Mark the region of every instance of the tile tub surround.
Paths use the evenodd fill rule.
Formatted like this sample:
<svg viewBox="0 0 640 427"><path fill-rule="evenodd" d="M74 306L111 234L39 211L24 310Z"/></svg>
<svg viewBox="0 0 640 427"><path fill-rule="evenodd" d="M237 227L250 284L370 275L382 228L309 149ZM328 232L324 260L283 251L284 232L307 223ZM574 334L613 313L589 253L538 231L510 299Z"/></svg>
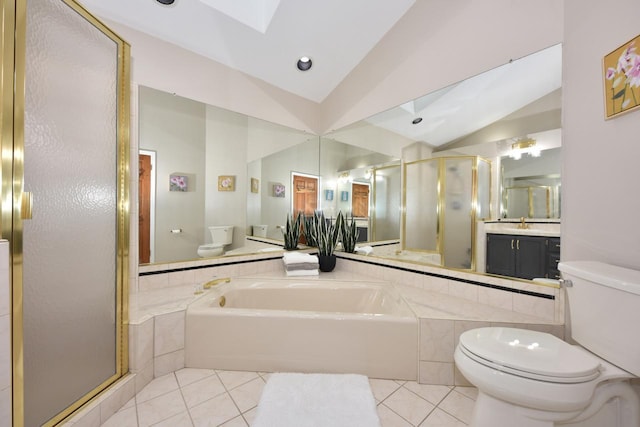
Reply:
<svg viewBox="0 0 640 427"><path fill-rule="evenodd" d="M400 288L420 319L420 374L418 380L425 383L445 382L452 384L465 384L449 360L449 350L461 332L467 328L489 324L508 324L550 331L559 335L564 318L564 294L560 289L534 285L529 283L436 268L424 265L405 263L374 257L340 253L337 266L333 273L323 273L321 278L338 280L381 279L395 284ZM142 266L139 270L139 283L132 283L130 299L130 380L135 392L139 392L156 377L184 368L184 348L180 346L185 337L175 336L177 330L169 325L180 319L189 303L200 296L192 294L203 283L215 277L236 277L246 275L257 277L283 277L281 256L267 253L207 260L196 260L179 264ZM440 298L439 304L450 303L457 307L454 317L446 306L434 307L434 298ZM436 334L443 349L434 350L424 341L436 340ZM445 320L445 325L428 322ZM156 336L163 344L155 345ZM161 319L156 326L156 316Z"/></svg>

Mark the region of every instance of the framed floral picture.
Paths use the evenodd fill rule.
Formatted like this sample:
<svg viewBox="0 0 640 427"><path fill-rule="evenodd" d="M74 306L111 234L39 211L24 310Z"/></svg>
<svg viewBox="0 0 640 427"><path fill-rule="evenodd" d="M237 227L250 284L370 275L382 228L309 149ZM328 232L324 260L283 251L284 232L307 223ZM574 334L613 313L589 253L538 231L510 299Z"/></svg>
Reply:
<svg viewBox="0 0 640 427"><path fill-rule="evenodd" d="M285 196L285 186L281 184L274 184L273 187L273 196L275 197L284 198Z"/></svg>
<svg viewBox="0 0 640 427"><path fill-rule="evenodd" d="M254 193L258 193L259 191L259 179L253 178L251 178L251 192Z"/></svg>
<svg viewBox="0 0 640 427"><path fill-rule="evenodd" d="M640 106L640 50L640 35L619 47L605 56L603 61L605 112L605 118L608 119L620 114L636 109Z"/></svg>
<svg viewBox="0 0 640 427"><path fill-rule="evenodd" d="M218 177L218 191L235 191L235 176L228 176L224 175Z"/></svg>
<svg viewBox="0 0 640 427"><path fill-rule="evenodd" d="M170 177L170 183L169 191L177 191L184 192L188 191L188 176L172 174Z"/></svg>

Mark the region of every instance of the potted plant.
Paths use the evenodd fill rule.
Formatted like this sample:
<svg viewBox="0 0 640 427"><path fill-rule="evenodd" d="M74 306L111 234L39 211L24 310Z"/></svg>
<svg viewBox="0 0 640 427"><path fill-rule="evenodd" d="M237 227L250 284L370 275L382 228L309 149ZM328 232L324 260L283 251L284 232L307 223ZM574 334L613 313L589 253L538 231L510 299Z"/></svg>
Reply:
<svg viewBox="0 0 640 427"><path fill-rule="evenodd" d="M324 214L320 212L317 216L317 234L318 250L319 266L321 271L327 272L332 271L335 267L336 261L336 257L334 253L338 241L339 233L339 227L330 220L332 219L325 219Z"/></svg>
<svg viewBox="0 0 640 427"><path fill-rule="evenodd" d="M284 234L284 250L294 250L298 248L298 242L300 237L301 229L302 213L298 213L295 218L295 221L292 217L291 214L287 214L287 219Z"/></svg>
<svg viewBox="0 0 640 427"><path fill-rule="evenodd" d="M340 230L340 236L344 252L350 253L354 253L357 241L359 235L359 231L356 225L356 222L352 215L350 222L347 217L343 215L341 211L340 211L337 218L337 223Z"/></svg>

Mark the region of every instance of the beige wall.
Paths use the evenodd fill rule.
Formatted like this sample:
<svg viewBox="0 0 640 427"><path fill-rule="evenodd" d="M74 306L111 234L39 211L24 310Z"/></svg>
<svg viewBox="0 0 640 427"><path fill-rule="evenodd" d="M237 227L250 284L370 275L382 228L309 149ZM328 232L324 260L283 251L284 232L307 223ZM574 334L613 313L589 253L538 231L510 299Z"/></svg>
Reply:
<svg viewBox="0 0 640 427"><path fill-rule="evenodd" d="M563 8L560 0L515 1L511 0L467 1L463 2L446 0L418 0L415 4L374 49L322 104L321 128L328 130L336 129L431 92L435 90L550 46L562 42Z"/></svg>
<svg viewBox="0 0 640 427"><path fill-rule="evenodd" d="M640 211L640 192L638 188L640 181L640 111L635 111L610 120L604 120L602 73L602 57L639 34L638 19L640 15L640 3L636 0L613 0L608 2L571 0L565 0L565 43L563 62L563 189L562 260L595 260L638 269L640 265L640 228L638 222Z"/></svg>

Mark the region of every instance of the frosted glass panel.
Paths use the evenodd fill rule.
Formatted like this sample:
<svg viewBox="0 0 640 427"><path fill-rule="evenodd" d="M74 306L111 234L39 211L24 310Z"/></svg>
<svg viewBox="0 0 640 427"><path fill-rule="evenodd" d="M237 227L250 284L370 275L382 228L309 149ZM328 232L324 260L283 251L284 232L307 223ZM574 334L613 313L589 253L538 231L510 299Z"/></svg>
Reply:
<svg viewBox="0 0 640 427"><path fill-rule="evenodd" d="M443 247L444 265L448 267L469 269L471 265L471 230L472 188L472 160L468 158L463 160L449 159L445 160L445 176L443 205L444 213L444 242Z"/></svg>
<svg viewBox="0 0 640 427"><path fill-rule="evenodd" d="M34 219L24 222L24 318L25 426L41 425L116 373L116 307L117 93L117 45L60 0L28 0L27 5L25 132L25 190L34 193Z"/></svg>
<svg viewBox="0 0 640 427"><path fill-rule="evenodd" d="M429 161L405 165L406 175L405 179L406 201L405 248L436 251L437 247L438 205L438 159Z"/></svg>
<svg viewBox="0 0 640 427"><path fill-rule="evenodd" d="M380 241L398 239L400 236L400 217L401 195L401 166L397 166L374 170L374 208L372 214L372 222L373 234L369 240Z"/></svg>

